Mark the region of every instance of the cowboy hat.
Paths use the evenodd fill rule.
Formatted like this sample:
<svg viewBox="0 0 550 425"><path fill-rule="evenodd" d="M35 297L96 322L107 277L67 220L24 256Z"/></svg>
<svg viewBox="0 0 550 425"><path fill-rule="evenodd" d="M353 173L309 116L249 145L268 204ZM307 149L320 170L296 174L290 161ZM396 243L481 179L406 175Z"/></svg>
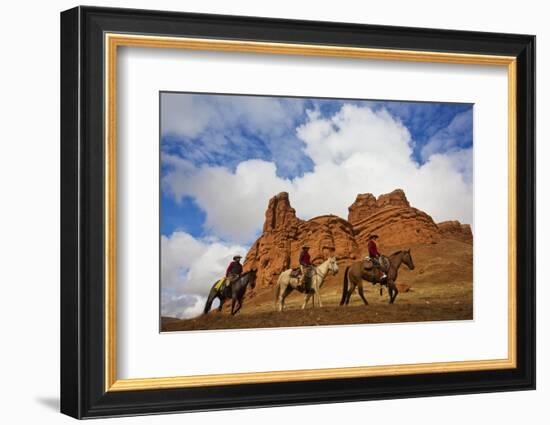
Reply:
<svg viewBox="0 0 550 425"><path fill-rule="evenodd" d="M368 237L369 241L371 239L374 239L380 237L376 234L369 234Z"/></svg>
<svg viewBox="0 0 550 425"><path fill-rule="evenodd" d="M311 247L307 245L305 245L301 247L303 248L301 249L308 249Z"/></svg>
<svg viewBox="0 0 550 425"><path fill-rule="evenodd" d="M243 257L239 255L235 255L233 258L233 260L241 259Z"/></svg>

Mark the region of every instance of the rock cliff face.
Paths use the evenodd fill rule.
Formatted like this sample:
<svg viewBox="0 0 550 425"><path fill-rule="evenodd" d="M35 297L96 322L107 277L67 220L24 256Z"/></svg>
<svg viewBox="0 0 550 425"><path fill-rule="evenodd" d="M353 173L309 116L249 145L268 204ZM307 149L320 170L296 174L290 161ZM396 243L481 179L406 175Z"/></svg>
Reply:
<svg viewBox="0 0 550 425"><path fill-rule="evenodd" d="M368 235L372 233L379 235L381 246L394 246L406 243L436 243L441 237L438 227L429 215L417 209L410 206L405 194L400 188L390 193L381 195L377 199L371 194L364 194L358 195L356 200L349 208L348 222L353 226L357 242L361 247L366 246Z"/></svg>
<svg viewBox="0 0 550 425"><path fill-rule="evenodd" d="M329 256L335 255L339 259L354 259L358 256L359 250L354 238L353 228L345 219L332 215L316 217L306 221L297 218L294 210L290 205L288 193L284 192L277 195L270 200L266 211L263 232L250 249L246 256L244 264L245 271L253 268L258 270L257 279L257 285L261 287L274 284L280 272L290 267L298 267L298 260L301 247L306 244L310 246L310 255L314 263L319 263Z"/></svg>
<svg viewBox="0 0 550 425"><path fill-rule="evenodd" d="M333 254L341 262L349 262L367 254L367 238L370 233L377 233L380 237L380 247L413 244L435 244L442 238L451 238L471 243L472 238L469 225L463 225L456 221L440 223L438 226L429 215L411 206L402 190L398 189L390 193L381 195L377 198L369 193L358 195L355 201L349 208L348 220L332 215L319 216L306 221L296 217L296 212L291 206L288 193L282 192L270 199L266 212L262 235L255 242L245 257L244 270L258 269L257 284L260 288L275 284L278 276L285 269L298 266L298 260L301 247L306 244L310 246L310 254L314 263L320 263Z"/></svg>
<svg viewBox="0 0 550 425"><path fill-rule="evenodd" d="M448 238L453 239L472 244L473 242L473 237L470 225L466 224L462 224L458 221L454 220L452 221L445 221L437 224L441 234Z"/></svg>

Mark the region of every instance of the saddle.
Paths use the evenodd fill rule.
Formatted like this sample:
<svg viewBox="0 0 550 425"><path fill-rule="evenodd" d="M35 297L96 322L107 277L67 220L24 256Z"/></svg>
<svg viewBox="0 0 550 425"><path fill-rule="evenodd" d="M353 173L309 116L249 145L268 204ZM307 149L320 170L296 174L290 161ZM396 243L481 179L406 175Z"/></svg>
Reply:
<svg viewBox="0 0 550 425"><path fill-rule="evenodd" d="M309 267L307 268L306 268L304 274L305 272L303 283L303 287L304 285L306 289L310 286L313 273L313 267ZM302 275L301 268L297 267L290 272L290 276L291 278L300 279L301 275Z"/></svg>
<svg viewBox="0 0 550 425"><path fill-rule="evenodd" d="M386 256L381 255L379 259L378 259L367 257L363 260L363 269L369 271L376 267L380 269L385 272L387 272L389 268L389 260Z"/></svg>
<svg viewBox="0 0 550 425"><path fill-rule="evenodd" d="M291 270L290 277L294 278L298 278L301 274L301 270L300 267L298 267Z"/></svg>
<svg viewBox="0 0 550 425"><path fill-rule="evenodd" d="M362 265L364 270L371 270L374 266L374 262L370 257L366 257L363 261L363 263Z"/></svg>
<svg viewBox="0 0 550 425"><path fill-rule="evenodd" d="M216 282L214 286L215 290L219 291L223 286L224 285L227 278L226 277L222 277Z"/></svg>

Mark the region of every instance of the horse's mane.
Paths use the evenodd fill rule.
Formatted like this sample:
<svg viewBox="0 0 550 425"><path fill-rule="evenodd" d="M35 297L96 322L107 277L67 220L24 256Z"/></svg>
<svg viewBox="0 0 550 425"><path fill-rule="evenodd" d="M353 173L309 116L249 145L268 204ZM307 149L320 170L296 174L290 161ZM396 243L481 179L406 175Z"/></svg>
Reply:
<svg viewBox="0 0 550 425"><path fill-rule="evenodd" d="M390 255L390 256L394 256L399 254L403 252L402 250L399 250L395 252Z"/></svg>

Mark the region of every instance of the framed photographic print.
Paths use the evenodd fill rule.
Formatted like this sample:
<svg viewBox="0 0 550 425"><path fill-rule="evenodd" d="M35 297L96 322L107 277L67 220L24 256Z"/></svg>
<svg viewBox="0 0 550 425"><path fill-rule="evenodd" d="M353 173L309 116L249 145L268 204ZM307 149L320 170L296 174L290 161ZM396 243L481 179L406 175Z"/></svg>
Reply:
<svg viewBox="0 0 550 425"><path fill-rule="evenodd" d="M531 389L535 388L535 74L535 36L120 9L78 7L61 13L61 189L62 193L61 370L61 412L81 418Z"/></svg>

